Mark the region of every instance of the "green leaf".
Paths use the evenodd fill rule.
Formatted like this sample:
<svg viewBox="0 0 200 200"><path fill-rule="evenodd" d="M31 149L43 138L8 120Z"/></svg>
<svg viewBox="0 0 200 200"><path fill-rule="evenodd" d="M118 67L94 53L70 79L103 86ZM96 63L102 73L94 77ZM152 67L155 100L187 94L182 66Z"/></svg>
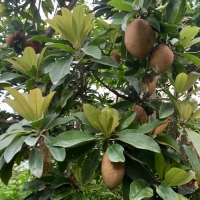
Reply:
<svg viewBox="0 0 200 200"><path fill-rule="evenodd" d="M120 131L126 128L131 124L134 119L136 115L136 112L132 111L128 111L125 115L124 114L120 120L119 119L119 124L116 128L116 131Z"/></svg>
<svg viewBox="0 0 200 200"><path fill-rule="evenodd" d="M165 175L164 180L163 182L168 185L171 186L179 186L185 184L189 182L195 177L195 173L193 171L187 172L181 169L177 168L173 168L169 169Z"/></svg>
<svg viewBox="0 0 200 200"><path fill-rule="evenodd" d="M59 49L69 52L73 54L75 53L74 49L69 46L59 43L55 43L49 42L45 44L46 46L51 47L59 48Z"/></svg>
<svg viewBox="0 0 200 200"><path fill-rule="evenodd" d="M197 133L189 129L186 129L187 135L188 133L189 138L192 142L199 156L200 156L200 142L199 144L200 139L200 135Z"/></svg>
<svg viewBox="0 0 200 200"><path fill-rule="evenodd" d="M60 40L49 38L42 35L40 35L32 37L28 40L33 41L46 42L46 43L49 42L56 43L60 43Z"/></svg>
<svg viewBox="0 0 200 200"><path fill-rule="evenodd" d="M0 82L5 81L14 80L12 79L23 77L22 75L8 72L4 72L6 73L2 73L0 76Z"/></svg>
<svg viewBox="0 0 200 200"><path fill-rule="evenodd" d="M46 137L44 140L45 145L47 146L54 159L61 162L65 159L66 153L64 148L60 147L54 147L52 144L50 137L47 139Z"/></svg>
<svg viewBox="0 0 200 200"><path fill-rule="evenodd" d="M124 12L118 12L116 13L112 16L113 22L111 23L116 24L122 24L123 19L126 15L128 13Z"/></svg>
<svg viewBox="0 0 200 200"><path fill-rule="evenodd" d="M19 133L21 132L17 133L19 132L12 134L7 137L6 138L1 140L0 143L0 150L2 150L8 146L16 137L21 137L19 136L26 134L24 133Z"/></svg>
<svg viewBox="0 0 200 200"><path fill-rule="evenodd" d="M137 131L138 133L143 134L151 132L154 128L160 125L165 123L165 121L161 121L156 119L154 120L153 121L153 122L146 124L148 123L146 123L139 127L139 129Z"/></svg>
<svg viewBox="0 0 200 200"><path fill-rule="evenodd" d="M148 187L143 186L141 182L138 180L136 180L132 182L130 186L130 191L129 196L130 200L141 200L145 198L146 197L152 197L153 195L153 189L147 186Z"/></svg>
<svg viewBox="0 0 200 200"><path fill-rule="evenodd" d="M175 200L179 200L178 197L171 187L167 185L163 184L161 186L160 184L157 188L156 186L156 190L159 196L164 200L173 200L171 199Z"/></svg>
<svg viewBox="0 0 200 200"><path fill-rule="evenodd" d="M135 77L131 76L127 76L126 79L134 88L137 93L139 94L141 91L141 84L140 83Z"/></svg>
<svg viewBox="0 0 200 200"><path fill-rule="evenodd" d="M185 151L187 155L189 162L192 167L192 169L196 172L200 171L200 163L196 154L192 149L190 146L183 145Z"/></svg>
<svg viewBox="0 0 200 200"><path fill-rule="evenodd" d="M107 3L107 4L112 6L116 8L115 9L129 12L132 11L132 6L127 4L122 1L124 0L112 0Z"/></svg>
<svg viewBox="0 0 200 200"><path fill-rule="evenodd" d="M189 73L187 78L187 82L185 86L184 91L186 91L193 87L193 86L200 77L200 74L196 72L193 72Z"/></svg>
<svg viewBox="0 0 200 200"><path fill-rule="evenodd" d="M75 178L77 182L81 185L82 185L81 169L81 168L78 163L74 163L72 166L72 171Z"/></svg>
<svg viewBox="0 0 200 200"><path fill-rule="evenodd" d="M54 128L56 126L68 123L68 122L76 120L77 119L73 116L66 116L68 117L63 117L57 118L47 127L50 129Z"/></svg>
<svg viewBox="0 0 200 200"><path fill-rule="evenodd" d="M156 135L158 136L154 139L159 143L165 145L167 145L176 150L176 152L180 153L180 149L179 146L176 141L172 138L168 136L164 135Z"/></svg>
<svg viewBox="0 0 200 200"><path fill-rule="evenodd" d="M124 149L121 145L117 144L113 144L111 145L107 148L107 149L109 160L112 162L125 162L125 158L123 153Z"/></svg>
<svg viewBox="0 0 200 200"><path fill-rule="evenodd" d="M134 17L134 15L135 17L138 12L139 11L137 11L133 11L128 13L127 14L124 18L122 22L122 23L121 27L123 31L126 31L127 26L129 23Z"/></svg>
<svg viewBox="0 0 200 200"><path fill-rule="evenodd" d="M102 56L101 51L97 46L89 45L84 47L81 49L86 55L88 55L92 56L92 57L97 59L101 59Z"/></svg>
<svg viewBox="0 0 200 200"><path fill-rule="evenodd" d="M91 105L89 104L84 104L83 106L83 110L85 115L87 119L90 123L95 129L100 131L99 125L97 124L100 124L99 115L100 117L101 111L98 109L97 109Z"/></svg>
<svg viewBox="0 0 200 200"><path fill-rule="evenodd" d="M191 41L192 41L194 37L198 34L199 30L199 27L195 26L185 26L185 28L184 26L180 32L180 38L179 43L185 48L189 46Z"/></svg>
<svg viewBox="0 0 200 200"><path fill-rule="evenodd" d="M73 200L89 200L89 198L81 193L75 193L73 196Z"/></svg>
<svg viewBox="0 0 200 200"><path fill-rule="evenodd" d="M39 139L39 137L28 136L25 140L24 142L29 146L34 146Z"/></svg>
<svg viewBox="0 0 200 200"><path fill-rule="evenodd" d="M26 136L22 136L12 141L10 145L8 146L4 152L4 158L7 163L9 163L16 154L17 153L21 150L23 144L25 139L26 139Z"/></svg>
<svg viewBox="0 0 200 200"><path fill-rule="evenodd" d="M101 59L92 58L91 61L102 64L108 66L110 66L114 68L119 68L119 64L116 62L118 61L116 61L110 57L104 56L103 55Z"/></svg>
<svg viewBox="0 0 200 200"><path fill-rule="evenodd" d="M99 149L95 149L94 151L90 153L86 159L84 161L82 166L82 170L81 172L82 176L82 180L83 184L89 183L88 182L92 176L95 172L98 166L100 161L99 162L100 155L100 151Z"/></svg>
<svg viewBox="0 0 200 200"><path fill-rule="evenodd" d="M170 103L162 102L162 103L159 110L159 118L165 118L171 115L172 113L173 115L174 109L174 108L172 104Z"/></svg>
<svg viewBox="0 0 200 200"><path fill-rule="evenodd" d="M45 183L42 181L37 179L29 182L26 182L23 186L22 191L25 192L30 193L30 192L42 190L44 187L45 189Z"/></svg>
<svg viewBox="0 0 200 200"><path fill-rule="evenodd" d="M62 93L62 94L60 101L60 105L62 109L65 105L66 106L68 100L73 96L74 92L74 90L72 89L67 89L69 90L64 90Z"/></svg>
<svg viewBox="0 0 200 200"><path fill-rule="evenodd" d="M176 77L174 86L177 93L178 94L182 93L183 91L184 93L184 89L186 85L187 81L188 75L184 73L181 73L176 76Z"/></svg>
<svg viewBox="0 0 200 200"><path fill-rule="evenodd" d="M160 32L160 24L158 20L154 17L148 17L146 20L147 22L159 32Z"/></svg>
<svg viewBox="0 0 200 200"><path fill-rule="evenodd" d="M1 171L0 177L2 182L6 185L8 185L8 183L11 177L12 177L12 173L14 164L14 160L13 160L7 164L3 166L3 170L2 168Z"/></svg>
<svg viewBox="0 0 200 200"><path fill-rule="evenodd" d="M180 53L180 55L190 61L199 66L200 66L200 59L196 56L195 55L182 53L181 55Z"/></svg>
<svg viewBox="0 0 200 200"><path fill-rule="evenodd" d="M165 15L164 16L166 21L173 24L179 23L185 15L185 13L187 9L187 4L186 0L170 0L165 9L165 13L164 13Z"/></svg>
<svg viewBox="0 0 200 200"><path fill-rule="evenodd" d="M164 176L166 165L165 160L162 154L163 153L155 153L155 165L156 171L161 180L162 183L162 181Z"/></svg>
<svg viewBox="0 0 200 200"><path fill-rule="evenodd" d="M52 68L49 74L50 78L52 82L53 83L55 84L56 83L62 78L70 72L70 66L73 59L73 57L67 57L62 59L61 59L56 62Z"/></svg>
<svg viewBox="0 0 200 200"><path fill-rule="evenodd" d="M43 168L43 158L41 153L38 149L34 148L30 151L29 161L28 159L29 163L29 166L31 173L35 176L39 178L42 176Z"/></svg>
<svg viewBox="0 0 200 200"><path fill-rule="evenodd" d="M155 152L160 152L160 148L156 142L151 137L137 133L126 133L126 129L118 134L118 136L117 140L119 140L140 149L146 149Z"/></svg>
<svg viewBox="0 0 200 200"><path fill-rule="evenodd" d="M91 134L85 132L79 131L68 131L60 134L56 137L55 138L48 136L47 139L50 137L52 140L52 145L55 146L65 147L66 148L76 146L81 144L82 146L85 143L87 143L95 140L95 137Z"/></svg>
<svg viewBox="0 0 200 200"><path fill-rule="evenodd" d="M180 194L176 193L178 197L178 200L189 200L189 199L185 197Z"/></svg>

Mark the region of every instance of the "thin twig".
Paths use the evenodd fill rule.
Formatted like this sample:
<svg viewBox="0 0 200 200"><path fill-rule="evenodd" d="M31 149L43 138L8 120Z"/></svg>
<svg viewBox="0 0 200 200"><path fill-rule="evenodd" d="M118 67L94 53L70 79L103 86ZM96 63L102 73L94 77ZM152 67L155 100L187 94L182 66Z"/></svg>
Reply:
<svg viewBox="0 0 200 200"><path fill-rule="evenodd" d="M8 120L0 119L0 123L10 124L19 123L21 121L17 120Z"/></svg>

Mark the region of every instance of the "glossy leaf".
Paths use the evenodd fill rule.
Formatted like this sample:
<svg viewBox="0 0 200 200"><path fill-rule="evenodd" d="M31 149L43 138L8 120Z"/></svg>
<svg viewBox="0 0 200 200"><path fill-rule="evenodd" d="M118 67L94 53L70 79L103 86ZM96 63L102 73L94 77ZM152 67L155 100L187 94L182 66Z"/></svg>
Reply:
<svg viewBox="0 0 200 200"><path fill-rule="evenodd" d="M0 82L5 81L7 81L22 77L22 75L8 72L5 72L1 74L0 77Z"/></svg>
<svg viewBox="0 0 200 200"><path fill-rule="evenodd" d="M26 136L22 136L12 141L10 145L5 149L4 154L4 158L7 163L9 163L16 154L17 153L21 150L23 144L25 139L26 139Z"/></svg>
<svg viewBox="0 0 200 200"><path fill-rule="evenodd" d="M49 74L50 78L52 82L52 83L56 83L62 78L70 72L70 66L73 59L73 57L65 57L67 58L63 58L57 61L52 68Z"/></svg>
<svg viewBox="0 0 200 200"><path fill-rule="evenodd" d="M189 162L192 167L192 169L196 172L200 171L200 163L196 154L192 149L190 146L183 145L185 151L187 155Z"/></svg>
<svg viewBox="0 0 200 200"><path fill-rule="evenodd" d="M200 73L194 72L192 72L188 74L187 82L185 86L184 91L189 90L196 82L200 77Z"/></svg>
<svg viewBox="0 0 200 200"><path fill-rule="evenodd" d="M34 148L30 151L29 160L28 159L29 163L29 167L32 174L37 177L40 178L42 174L43 170L43 158L41 153L38 149Z"/></svg>
<svg viewBox="0 0 200 200"><path fill-rule="evenodd" d="M116 24L122 24L123 19L126 15L128 13L124 12L118 12L114 14L113 17L113 23Z"/></svg>
<svg viewBox="0 0 200 200"><path fill-rule="evenodd" d="M114 7L115 7L115 9L124 11L128 11L128 12L132 11L132 7L129 5L123 2L123 0L112 0L108 2L108 5L110 5Z"/></svg>
<svg viewBox="0 0 200 200"><path fill-rule="evenodd" d="M176 150L176 152L180 153L180 148L176 141L172 138L168 136L164 135L156 135L158 136L154 139L159 143L164 145L168 145L175 150Z"/></svg>
<svg viewBox="0 0 200 200"><path fill-rule="evenodd" d="M55 147L53 146L51 141L49 137L48 139L46 138L45 137L44 142L45 144L48 148L54 159L61 162L65 159L66 153L64 148L60 147Z"/></svg>
<svg viewBox="0 0 200 200"><path fill-rule="evenodd" d="M194 178L195 174L195 173L191 171L189 172L187 172L181 169L177 168L173 168L169 169L165 175L164 180L163 182L168 185L171 186L179 186L185 184L189 182Z"/></svg>
<svg viewBox="0 0 200 200"><path fill-rule="evenodd" d="M62 109L65 105L66 106L68 100L73 96L74 92L74 90L71 89L63 91L60 101L60 105Z"/></svg>
<svg viewBox="0 0 200 200"><path fill-rule="evenodd" d="M164 157L162 154L163 153L155 153L155 165L156 171L162 182L164 176L166 165Z"/></svg>
<svg viewBox="0 0 200 200"><path fill-rule="evenodd" d="M80 131L68 131L60 134L56 137L55 138L48 136L47 139L50 138L52 141L52 145L54 146L58 146L66 148L71 147L90 142L95 140L95 137L92 135L88 133Z"/></svg>
<svg viewBox="0 0 200 200"><path fill-rule="evenodd" d="M121 27L123 31L126 31L127 26L129 23L137 13L137 11L133 11L128 13L127 14L124 18L122 22L122 26Z"/></svg>
<svg viewBox="0 0 200 200"><path fill-rule="evenodd" d="M181 54L181 56L192 62L197 65L200 66L200 59L196 56L191 54L187 54L183 53L185 54Z"/></svg>
<svg viewBox="0 0 200 200"><path fill-rule="evenodd" d="M125 158L123 153L124 149L121 145L117 144L113 144L111 145L107 148L107 149L109 160L112 162L125 162Z"/></svg>
<svg viewBox="0 0 200 200"><path fill-rule="evenodd" d="M158 20L154 17L149 17L145 20L147 20L151 26L155 28L159 33L160 31L160 25Z"/></svg>
<svg viewBox="0 0 200 200"><path fill-rule="evenodd" d="M135 77L131 76L127 76L126 79L134 88L137 93L139 94L141 90L141 84L140 83Z"/></svg>
<svg viewBox="0 0 200 200"><path fill-rule="evenodd" d="M95 172L98 166L100 161L99 162L100 155L100 151L101 150L97 149L95 150L89 154L87 158L85 159L83 163L81 172L82 176L82 180L83 184L86 184L90 179Z"/></svg>
<svg viewBox="0 0 200 200"><path fill-rule="evenodd" d="M160 147L158 145L151 137L137 133L126 133L126 129L118 134L118 136L117 140L119 140L140 149L146 149L155 152L159 153L160 151Z"/></svg>
<svg viewBox="0 0 200 200"><path fill-rule="evenodd" d="M11 177L12 177L12 173L14 164L14 160L13 160L7 164L2 168L4 169L1 169L1 172L0 177L2 182L6 185L8 185L8 183Z"/></svg>
<svg viewBox="0 0 200 200"><path fill-rule="evenodd" d="M163 184L161 186L160 184L157 188L156 186L156 191L160 197L164 200L173 200L171 199L175 200L179 200L178 197L171 187L167 185Z"/></svg>
<svg viewBox="0 0 200 200"><path fill-rule="evenodd" d="M72 166L72 171L75 178L77 182L81 185L82 185L81 169L81 167L77 164L79 163L74 163Z"/></svg>
<svg viewBox="0 0 200 200"><path fill-rule="evenodd" d="M39 137L28 136L25 140L24 142L28 145L30 146L34 146L39 139Z"/></svg>
<svg viewBox="0 0 200 200"><path fill-rule="evenodd" d="M119 64L116 62L118 61L116 61L110 57L104 56L103 55L101 59L92 58L91 61L102 64L106 66L110 66L114 68L119 68Z"/></svg>
<svg viewBox="0 0 200 200"><path fill-rule="evenodd" d="M185 197L180 194L176 193L178 197L178 200L189 200L189 199Z"/></svg>
<svg viewBox="0 0 200 200"><path fill-rule="evenodd" d="M174 110L174 108L172 104L170 103L162 102L162 103L159 110L159 118L162 118L160 119L168 117L173 114Z"/></svg>
<svg viewBox="0 0 200 200"><path fill-rule="evenodd" d="M69 46L59 43L55 43L49 42L44 45L48 46L58 48L71 53L74 54L75 53L74 49Z"/></svg>
<svg viewBox="0 0 200 200"><path fill-rule="evenodd" d="M147 186L148 187L143 186L141 182L138 180L136 180L132 182L130 186L130 191L129 196L130 200L141 200L148 197L152 197L153 195L153 189Z"/></svg>
<svg viewBox="0 0 200 200"><path fill-rule="evenodd" d="M26 182L23 186L22 191L25 192L31 192L40 190L44 188L45 186L45 182L44 182L40 180L36 179L37 180L33 180L29 182Z"/></svg>
<svg viewBox="0 0 200 200"><path fill-rule="evenodd" d="M126 128L131 124L134 119L136 115L136 112L132 111L127 112L124 116L123 114L122 118L119 120L119 124L116 128L117 131L120 131Z"/></svg>
<svg viewBox="0 0 200 200"><path fill-rule="evenodd" d="M93 56L92 57L97 59L101 59L102 56L101 51L98 47L91 45L89 45L84 47L83 46L82 51L87 55Z"/></svg>

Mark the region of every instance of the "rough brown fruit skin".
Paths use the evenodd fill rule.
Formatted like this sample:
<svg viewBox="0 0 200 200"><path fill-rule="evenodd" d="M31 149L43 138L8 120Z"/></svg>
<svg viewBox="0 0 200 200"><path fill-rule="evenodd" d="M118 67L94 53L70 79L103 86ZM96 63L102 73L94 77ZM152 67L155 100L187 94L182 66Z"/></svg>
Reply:
<svg viewBox="0 0 200 200"><path fill-rule="evenodd" d="M23 40L23 49L27 47L33 47L33 41L28 41L29 37L27 36L25 36Z"/></svg>
<svg viewBox="0 0 200 200"><path fill-rule="evenodd" d="M109 190L113 190L117 188L121 183L125 172L125 164L124 162L120 162L114 163L116 162L111 162L108 157L108 153L106 152L103 157L101 167L101 169L103 180L106 186Z"/></svg>
<svg viewBox="0 0 200 200"><path fill-rule="evenodd" d="M19 31L15 31L14 34L13 34L15 39L18 40L22 40L25 36L23 32Z"/></svg>
<svg viewBox="0 0 200 200"><path fill-rule="evenodd" d="M166 45L160 44L153 48L153 49L150 56L150 65L153 71L159 74L165 73L170 67L172 65L174 57L173 53L169 47Z"/></svg>
<svg viewBox="0 0 200 200"><path fill-rule="evenodd" d="M133 121L133 122L137 122L141 124L147 123L148 122L148 118L146 113L144 109L140 106L139 105L135 105L131 107L131 110L136 112L136 115L134 120Z"/></svg>
<svg viewBox="0 0 200 200"><path fill-rule="evenodd" d="M113 50L112 53L112 58L118 62L119 64L120 62L120 57L119 53L115 50Z"/></svg>
<svg viewBox="0 0 200 200"><path fill-rule="evenodd" d="M156 79L150 75L148 74L143 77L141 87L142 85L142 91L146 92L147 91L147 87L148 89L147 96L150 97L153 93L155 91L156 85Z"/></svg>
<svg viewBox="0 0 200 200"><path fill-rule="evenodd" d="M148 56L151 52L154 46L155 39L154 32L152 28L148 22L142 19L136 19L130 23L127 27L125 33L124 42L125 40L125 45L130 54L132 54L135 58L142 59L143 59Z"/></svg>
<svg viewBox="0 0 200 200"><path fill-rule="evenodd" d="M166 123L165 123L154 128L152 132L153 135L161 134L168 125L168 124L170 120L168 119L165 120Z"/></svg>
<svg viewBox="0 0 200 200"><path fill-rule="evenodd" d="M15 43L14 42L14 36L15 35L11 34L7 37L6 42L7 46L11 48L14 47Z"/></svg>

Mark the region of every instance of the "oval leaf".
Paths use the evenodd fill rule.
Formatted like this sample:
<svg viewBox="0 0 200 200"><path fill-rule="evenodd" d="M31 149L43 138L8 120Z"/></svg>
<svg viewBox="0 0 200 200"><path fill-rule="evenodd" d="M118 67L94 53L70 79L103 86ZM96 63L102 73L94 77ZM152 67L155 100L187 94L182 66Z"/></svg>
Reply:
<svg viewBox="0 0 200 200"><path fill-rule="evenodd" d="M136 180L132 182L130 186L130 191L129 196L130 200L140 200L145 198L146 197L152 197L153 195L153 189L149 188L151 187L146 187L142 185L142 183L138 180Z"/></svg>
<svg viewBox="0 0 200 200"><path fill-rule="evenodd" d="M97 46L90 45L88 46L84 46L86 47L82 48L82 51L87 55L93 56L92 57L97 59L101 59L102 56L101 51Z"/></svg>
<svg viewBox="0 0 200 200"><path fill-rule="evenodd" d="M118 136L117 140L119 140L140 149L146 149L155 152L159 153L160 152L160 148L159 146L151 137L137 133L126 133L126 129L118 134Z"/></svg>
<svg viewBox="0 0 200 200"><path fill-rule="evenodd" d="M111 162L125 162L125 158L123 153L124 149L121 145L117 144L112 144L114 145L109 146L107 150L109 159Z"/></svg>
<svg viewBox="0 0 200 200"><path fill-rule="evenodd" d="M171 199L175 200L179 200L178 197L171 187L167 185L163 184L161 186L160 184L157 188L156 186L156 190L158 194L162 199L167 200L173 200Z"/></svg>
<svg viewBox="0 0 200 200"><path fill-rule="evenodd" d="M174 110L174 106L170 103L168 103L162 102L162 103L159 110L159 118L165 118L171 115L172 113L173 115Z"/></svg>
<svg viewBox="0 0 200 200"><path fill-rule="evenodd" d="M38 149L34 148L30 151L29 162L29 167L32 174L39 178L41 177L43 170L43 158L41 153Z"/></svg>
<svg viewBox="0 0 200 200"><path fill-rule="evenodd" d="M176 92L178 93L176 94L179 94L185 91L184 89L187 82L188 75L184 73L179 73L181 74L178 74L175 80L175 84L174 84Z"/></svg>

